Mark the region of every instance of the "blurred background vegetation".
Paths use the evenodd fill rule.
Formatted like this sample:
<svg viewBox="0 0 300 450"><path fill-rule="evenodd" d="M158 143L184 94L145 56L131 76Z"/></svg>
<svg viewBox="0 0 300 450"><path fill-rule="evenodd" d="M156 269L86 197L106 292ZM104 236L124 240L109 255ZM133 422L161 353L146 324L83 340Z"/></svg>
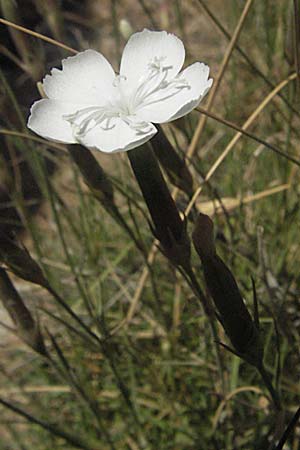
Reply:
<svg viewBox="0 0 300 450"><path fill-rule="evenodd" d="M124 154L107 155L93 152L114 186L117 207L127 225L143 244L149 257L146 264L145 256L128 236L128 230L101 206L86 185L64 146L47 142L31 134L25 127L31 104L40 97L36 83L71 52L56 45L17 30L1 22L0 27L1 126L0 131L0 236L13 238L28 249L33 259L42 267L51 287L32 283L8 272L13 284L37 323L48 351L30 348L5 308L0 307L0 397L1 401L0 448L4 450L115 449L209 450L214 449L274 449L274 434L285 427L299 406L300 335L299 292L300 253L298 165L255 140L239 134L230 127L195 111L185 118L163 127L179 155L186 157L197 189L196 208L214 218L218 251L234 273L249 309L253 310L251 276L255 282L265 351L266 367L281 397L285 412L279 417L259 376L252 367L221 347L221 367L216 361L215 346L205 317L186 281L153 246L153 236L148 226L146 209ZM106 56L117 71L123 46L131 33L145 28L170 31L182 38L187 52L186 64L201 60L210 66L215 87L201 106L216 115L239 126L295 159L299 159L299 80L295 75L300 58L298 2L289 0L83 0L1 0L1 17L79 50L94 48ZM299 450L300 429L294 426L284 449ZM186 210L190 199L179 191L177 202L180 211ZM194 266L202 283L201 263L193 253ZM75 319L58 303L60 298L73 310ZM223 330L219 326L219 342L227 343Z"/></svg>

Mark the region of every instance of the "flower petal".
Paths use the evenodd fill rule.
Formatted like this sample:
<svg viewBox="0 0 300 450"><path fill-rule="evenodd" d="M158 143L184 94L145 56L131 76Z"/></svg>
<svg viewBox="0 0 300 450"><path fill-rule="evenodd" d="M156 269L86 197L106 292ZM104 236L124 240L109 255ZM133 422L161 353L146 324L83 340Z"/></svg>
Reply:
<svg viewBox="0 0 300 450"><path fill-rule="evenodd" d="M78 142L74 137L72 128L70 122L64 119L63 115L76 112L81 106L68 103L62 103L55 100L43 99L34 103L31 109L31 114L28 120L27 126L33 131L46 139L58 142L67 143L74 143Z"/></svg>
<svg viewBox="0 0 300 450"><path fill-rule="evenodd" d="M77 55L67 58L62 61L62 70L52 69L51 75L46 75L43 81L43 87L47 97L53 100L83 104L94 105L101 105L111 97L114 89L113 84L115 73L111 65L102 54L90 49L77 54Z"/></svg>
<svg viewBox="0 0 300 450"><path fill-rule="evenodd" d="M116 117L111 119L109 125L105 128L99 125L90 130L80 141L82 145L91 148L95 148L101 151L108 153L127 151L139 146L151 139L154 134L156 134L157 130L151 123L137 122L132 116L124 119Z"/></svg>
<svg viewBox="0 0 300 450"><path fill-rule="evenodd" d="M168 78L176 76L181 69L185 58L185 50L182 41L177 37L164 31L152 31L145 29L143 31L133 34L128 41L124 49L121 62L120 71L121 76L126 77L131 87L135 87L145 75L149 69L149 64L153 62L161 59L164 66L172 66L168 71Z"/></svg>
<svg viewBox="0 0 300 450"><path fill-rule="evenodd" d="M184 79L187 83L189 87L179 89L167 98L164 99L162 90L158 92L156 96L151 98L148 103L142 104L136 112L137 116L143 120L155 123L162 123L174 120L185 115L195 108L206 94L212 85L213 81L212 79L208 79L209 73L209 67L202 63L196 62L180 73L176 78L179 79Z"/></svg>

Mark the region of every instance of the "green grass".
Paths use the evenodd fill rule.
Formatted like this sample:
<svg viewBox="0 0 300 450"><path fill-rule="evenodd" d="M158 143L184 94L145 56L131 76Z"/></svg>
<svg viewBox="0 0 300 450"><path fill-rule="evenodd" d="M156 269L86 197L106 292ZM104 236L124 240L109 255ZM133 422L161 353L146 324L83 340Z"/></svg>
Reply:
<svg viewBox="0 0 300 450"><path fill-rule="evenodd" d="M67 152L26 138L8 136L1 131L2 148L11 158L25 159L41 193L40 207L33 214L29 207L31 200L24 192L28 172L20 172L20 162L11 172L2 157L0 166L11 201L19 213L24 229L17 238L25 243L33 259L39 263L53 289L73 311L85 328L60 306L50 292L12 274L13 283L39 325L49 353L46 358L33 351L5 328L1 329L0 398L31 416L26 418L2 405L0 426L1 450L58 450L78 448L93 450L119 449L224 450L276 449L275 445L299 406L299 345L300 341L299 302L299 166L244 135L205 184L196 203L198 210L206 212L200 202L211 201L215 207L222 198L224 211L215 215L210 208L215 227L217 251L234 274L249 310L254 312L251 276L255 280L266 368L281 399L284 413L278 412L260 375L252 366L216 343L199 302L183 275L173 267L164 255L158 251L142 286L139 282L146 267L145 258L151 250L154 239L147 221L147 209L125 154L104 155L94 153L114 187L116 206L124 222L120 223L108 207L104 208L84 183L81 174ZM135 31L154 23L184 38L189 62L202 60L211 66L212 77L216 78L229 41L216 26L216 20L232 36L245 3L233 0L155 2L134 0L94 2L86 0L82 9L70 1L64 9L56 2L51 6L56 13L53 23L37 6L40 2L32 0L33 16L25 15L22 24L55 39L63 38L64 44L80 50L91 45L116 63L125 41L119 30L119 19L127 19ZM211 109L213 113L241 127L276 85L295 71L295 63L288 64L285 53L293 11L290 0L253 2L234 47ZM9 29L0 24L4 38L1 59L1 128L29 133L25 125L30 105L37 97L35 74L42 68L40 78L68 52L24 34L9 36ZM293 80L276 96L252 123L248 131L299 160L299 91ZM215 120L208 118L190 163L196 189L236 132ZM201 114L195 111L183 120L164 128L179 154L186 154ZM228 198L240 199L289 183L289 188L230 210ZM206 293L200 259L193 249L192 262L198 280ZM291 433L284 449L299 449L299 425ZM6 47L28 66L20 68L7 58ZM215 319L218 341L230 345L222 327ZM176 202L183 212L190 200L181 191ZM48 157L58 166L50 177L45 163ZM30 63L17 45L18 39L31 56ZM13 22L18 19L8 15L2 0L2 16ZM133 316L126 321L133 300L137 301ZM1 313L1 322L11 326L10 320ZM194 225L190 219L187 232L191 235ZM3 214L1 220L16 221ZM222 357L218 365L216 347ZM208 16L202 4L208 8L212 17Z"/></svg>

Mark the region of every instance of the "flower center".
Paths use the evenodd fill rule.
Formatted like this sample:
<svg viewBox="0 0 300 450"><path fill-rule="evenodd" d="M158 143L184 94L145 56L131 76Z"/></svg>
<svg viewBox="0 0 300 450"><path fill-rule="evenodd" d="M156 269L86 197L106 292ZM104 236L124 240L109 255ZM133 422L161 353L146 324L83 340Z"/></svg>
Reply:
<svg viewBox="0 0 300 450"><path fill-rule="evenodd" d="M97 126L99 126L102 130L107 131L113 129L116 125L116 120L114 119L120 118L133 128L136 129L129 119L131 113L128 108L121 84L127 78L121 75L117 75L113 82L116 92L116 94L112 100L107 102L104 106L93 106L84 108L71 114L64 115L63 118L71 124L73 131L75 137L79 140L85 136L86 134Z"/></svg>
<svg viewBox="0 0 300 450"><path fill-rule="evenodd" d="M169 77L169 73L173 66L164 64L165 56L152 58L148 63L144 74L139 78L137 87L132 94L128 93L129 84L126 76L122 75L117 75L113 81L113 85L115 89L115 94L114 98L103 106L92 106L81 109L72 114L65 115L62 117L71 124L75 138L79 140L97 126L106 131L113 129L117 123L116 119L120 119L138 134L143 134L149 132L150 125L144 121L138 120L138 110L140 108L162 102L178 94L183 89L190 89L190 86L182 76L178 75L172 78Z"/></svg>
<svg viewBox="0 0 300 450"><path fill-rule="evenodd" d="M151 129L151 124L144 121L139 121L135 120L135 116L130 114L128 110L121 105L117 106L111 106L100 107L98 106L84 108L72 114L65 115L62 117L71 124L75 138L80 140L85 137L88 132L92 130L97 126L98 126L105 131L111 130L116 127L117 123L116 119L120 118L125 123L134 131L136 135L140 135L147 134Z"/></svg>

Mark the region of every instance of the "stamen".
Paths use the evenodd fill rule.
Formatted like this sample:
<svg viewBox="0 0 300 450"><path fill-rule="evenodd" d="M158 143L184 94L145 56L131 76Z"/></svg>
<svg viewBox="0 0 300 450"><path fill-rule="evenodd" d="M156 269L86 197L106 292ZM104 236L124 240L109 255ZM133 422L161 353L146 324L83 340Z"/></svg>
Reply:
<svg viewBox="0 0 300 450"><path fill-rule="evenodd" d="M163 65L162 62L166 57L156 57L148 63L148 71L139 81L139 85L130 101L130 110L136 111L144 106L166 100L179 93L184 88L190 89L190 86L184 78L176 77L168 80L169 71L174 67L171 65Z"/></svg>
<svg viewBox="0 0 300 450"><path fill-rule="evenodd" d="M98 126L105 131L111 130L116 127L116 123L112 123L112 120L118 118L122 120L131 128L135 131L137 135L142 135L149 132L151 129L151 125L146 122L137 122L127 114L125 114L120 108L109 105L106 107L93 107L85 108L74 113L62 116L65 120L69 121L72 127L74 136L79 140L86 136L86 134Z"/></svg>
<svg viewBox="0 0 300 450"><path fill-rule="evenodd" d="M125 117L127 118L123 118L123 121L134 130L136 131L137 135L141 135L146 134L150 131L151 131L151 125L147 122L144 121L140 122L136 122L132 119L129 117Z"/></svg>
<svg viewBox="0 0 300 450"><path fill-rule="evenodd" d="M74 113L73 114L63 115L63 118L68 121L69 121L72 126L75 137L82 137L86 135L88 131L89 131L99 124L104 120L106 115L104 107L96 107L91 107L85 108Z"/></svg>

